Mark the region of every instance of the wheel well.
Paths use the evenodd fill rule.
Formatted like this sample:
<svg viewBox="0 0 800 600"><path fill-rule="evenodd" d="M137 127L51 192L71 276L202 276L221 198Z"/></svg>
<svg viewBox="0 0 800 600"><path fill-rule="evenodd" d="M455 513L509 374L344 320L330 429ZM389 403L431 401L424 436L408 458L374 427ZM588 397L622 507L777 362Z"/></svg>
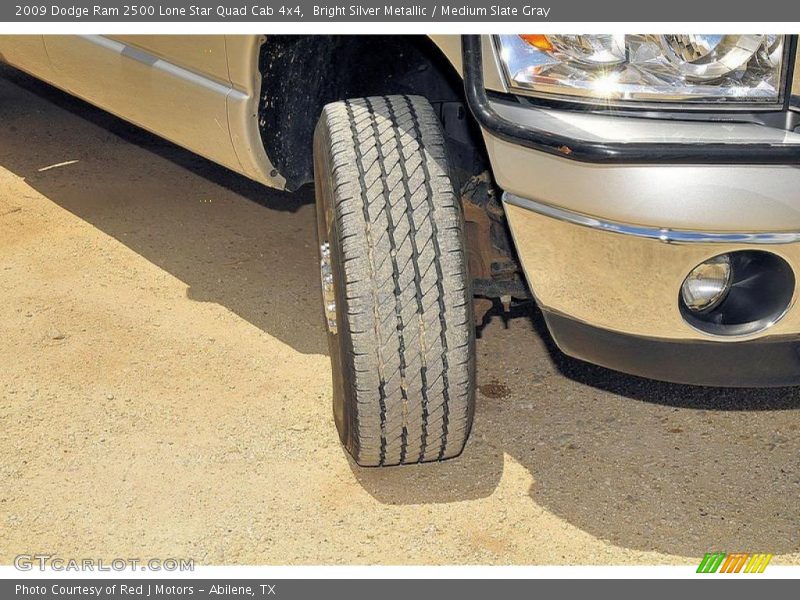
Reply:
<svg viewBox="0 0 800 600"><path fill-rule="evenodd" d="M443 125L451 161L460 172L473 174L486 168L487 160L479 129L466 108L462 79L438 47L427 36L356 36L287 35L267 37L261 49L259 65L262 81L259 123L263 143L271 162L286 180L286 189L293 190L313 180L312 142L315 125L324 105L334 101L366 96L396 94L414 94L424 96L431 102Z"/></svg>

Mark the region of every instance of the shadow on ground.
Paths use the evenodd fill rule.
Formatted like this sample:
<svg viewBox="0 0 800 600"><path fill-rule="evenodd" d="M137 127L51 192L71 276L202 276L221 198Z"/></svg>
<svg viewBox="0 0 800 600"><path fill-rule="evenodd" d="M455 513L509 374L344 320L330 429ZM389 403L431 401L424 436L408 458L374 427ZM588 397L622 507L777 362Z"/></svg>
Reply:
<svg viewBox="0 0 800 600"><path fill-rule="evenodd" d="M0 164L55 203L113 237L188 285L187 295L194 300L219 303L262 330L267 331L302 353L327 354L327 344L320 326L318 271L313 232L313 188L308 186L293 194L274 190L247 179L17 71L0 65L0 119L4 136L0 145ZM9 85L9 81L66 112L28 100L32 97ZM75 161L59 168L50 166Z"/></svg>
<svg viewBox="0 0 800 600"><path fill-rule="evenodd" d="M531 499L571 525L622 547L695 557L709 549L781 553L800 552L800 395L796 389L726 390L665 384L627 376L564 357L553 346L537 310L519 309L508 320L494 315L478 342L480 395L472 438L462 458L442 464L383 470L353 468L354 476L371 495L384 504L418 504L454 502L491 496L502 477L506 454L532 473ZM190 298L221 304L264 331L304 353L327 353L319 312L311 190L289 195L262 187L18 73L2 69L0 73L0 164L57 204L111 236L187 284ZM43 167L77 159L71 166L40 171Z"/></svg>
<svg viewBox="0 0 800 600"><path fill-rule="evenodd" d="M581 529L621 547L695 557L710 549L795 553L800 550L800 390L793 388L751 389L719 389L670 384L628 376L561 355L549 336L539 310L526 307L505 318L495 314L480 342L478 407L472 439L463 457L451 465L422 466L418 471L353 471L360 481L377 499L390 504L464 500L472 496L463 492L464 486L492 482L503 452L525 467L534 479L529 493L536 503Z"/></svg>

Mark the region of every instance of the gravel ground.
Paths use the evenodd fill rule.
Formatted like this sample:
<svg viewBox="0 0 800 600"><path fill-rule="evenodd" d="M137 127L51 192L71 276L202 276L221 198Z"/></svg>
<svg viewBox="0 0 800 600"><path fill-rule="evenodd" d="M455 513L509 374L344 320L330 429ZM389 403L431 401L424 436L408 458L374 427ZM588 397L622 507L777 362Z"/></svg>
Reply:
<svg viewBox="0 0 800 600"><path fill-rule="evenodd" d="M621 375L565 358L553 349L537 313L522 310L505 319L495 315L481 330L478 343L480 392L472 438L461 458L442 464L380 470L358 469L340 449L330 413L330 372L318 303L311 191L291 195L265 189L16 72L2 69L0 83L0 562L9 563L17 553L48 552L70 557L191 557L201 564L696 563L706 550L773 552L773 564L800 564L800 392L789 389L729 391L662 384Z"/></svg>

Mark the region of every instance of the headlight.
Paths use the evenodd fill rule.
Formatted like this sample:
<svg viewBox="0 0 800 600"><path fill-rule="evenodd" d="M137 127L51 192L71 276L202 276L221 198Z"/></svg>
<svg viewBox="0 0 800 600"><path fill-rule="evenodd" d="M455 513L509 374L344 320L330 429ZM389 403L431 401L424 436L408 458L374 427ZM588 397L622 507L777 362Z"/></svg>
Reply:
<svg viewBox="0 0 800 600"><path fill-rule="evenodd" d="M497 35L500 59L509 87L516 91L544 97L562 97L591 102L614 103L634 101L673 102L777 103L781 101L784 66L784 36L767 34L727 35L693 34L671 35L623 34L579 35L534 35Z"/></svg>

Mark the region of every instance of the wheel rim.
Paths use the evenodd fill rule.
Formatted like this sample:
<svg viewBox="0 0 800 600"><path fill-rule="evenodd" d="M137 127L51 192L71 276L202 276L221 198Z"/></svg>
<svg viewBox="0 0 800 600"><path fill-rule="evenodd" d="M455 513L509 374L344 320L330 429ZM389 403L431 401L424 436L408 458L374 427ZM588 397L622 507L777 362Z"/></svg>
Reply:
<svg viewBox="0 0 800 600"><path fill-rule="evenodd" d="M322 294L323 308L328 331L332 334L336 335L338 331L337 322L335 291L333 274L331 260L331 253L329 241L324 241L320 246L320 275L322 290Z"/></svg>

